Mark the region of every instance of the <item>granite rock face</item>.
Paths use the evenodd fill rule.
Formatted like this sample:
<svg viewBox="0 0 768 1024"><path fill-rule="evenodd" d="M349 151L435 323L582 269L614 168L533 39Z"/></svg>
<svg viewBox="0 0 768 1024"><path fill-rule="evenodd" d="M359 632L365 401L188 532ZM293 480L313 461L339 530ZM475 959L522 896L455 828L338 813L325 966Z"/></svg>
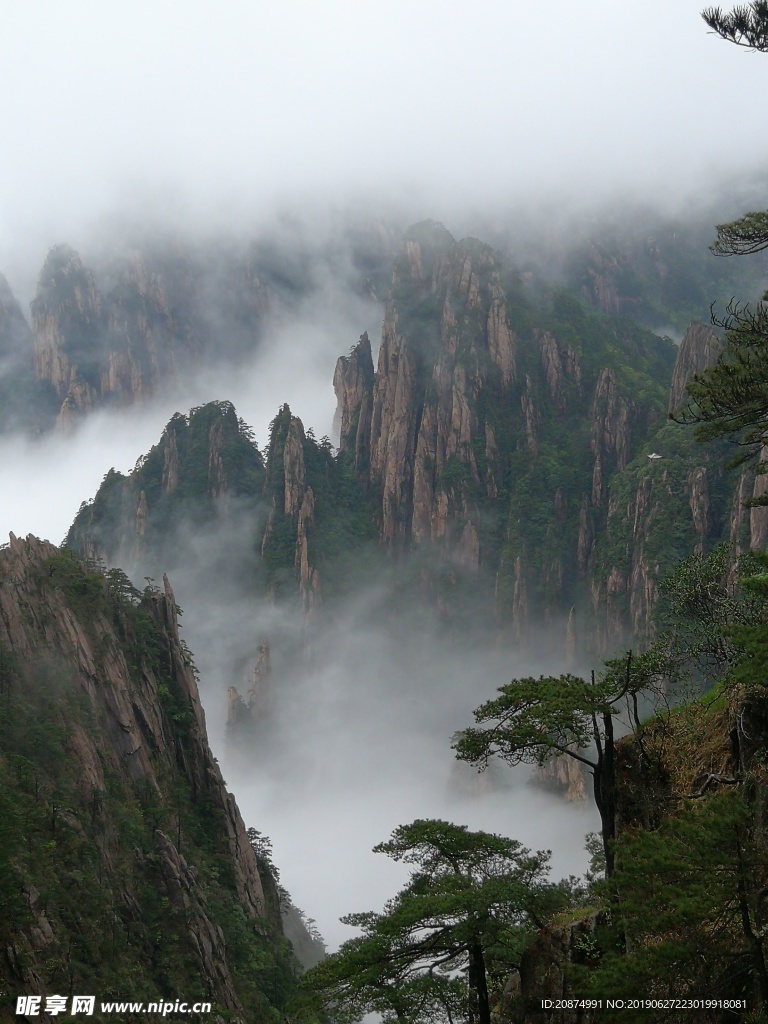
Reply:
<svg viewBox="0 0 768 1024"><path fill-rule="evenodd" d="M734 565L748 548L763 548L768 538L768 516L764 508L745 509L744 502L763 493L765 477L744 471L735 475L726 468L732 453L725 442L697 443L692 426L670 421L658 429L639 455L628 461L621 443L608 445L615 452L614 477L599 480L607 501L606 532L597 540L591 595L598 651L606 653L629 644L645 644L654 637L653 617L660 593L660 584L680 560L692 555L704 555L720 542L728 542ZM686 401L686 384L716 361L721 350L720 338L710 326L697 322L691 323L678 349L670 384L668 405L669 415L678 414Z"/></svg>
<svg viewBox="0 0 768 1024"><path fill-rule="evenodd" d="M715 363L721 351L721 339L711 326L700 322L693 322L688 328L680 344L670 387L669 404L669 413L675 413L684 405L686 397L686 386L695 376Z"/></svg>
<svg viewBox="0 0 768 1024"><path fill-rule="evenodd" d="M33 338L32 333L21 308L4 276L0 274L0 365L4 373L9 371L3 364L8 360L16 361L20 352L31 355Z"/></svg>
<svg viewBox="0 0 768 1024"><path fill-rule="evenodd" d="M373 391L370 448L370 483L381 494L382 538L396 550L402 550L411 539L452 545L467 564L476 566L479 556L477 532L478 504L467 497L467 488L450 482L454 469L482 490L493 490L494 438L477 412L477 397L491 383L507 393L517 377L516 338L507 321L505 293L496 259L490 248L472 240L457 244L440 226L430 225L406 240L402 255L395 261L391 294L386 308ZM475 449L480 443L486 458L479 460Z"/></svg>
<svg viewBox="0 0 768 1024"><path fill-rule="evenodd" d="M652 363L671 371L671 345L636 334L625 336L572 301L554 318L532 305L520 279L491 248L471 238L456 242L442 226L428 221L409 230L394 264L375 373L370 360L367 337L337 365L334 381L342 450L353 453L354 463L376 503L380 536L393 558L428 551L445 565L448 575L468 573L493 578L499 626L522 642L537 621L562 630L563 650L570 644L567 622L571 606L578 604L582 642L589 646L594 635L586 608L596 569L595 545L607 522L610 478L625 469L652 425L661 419L668 376L639 393L625 367Z"/></svg>
<svg viewBox="0 0 768 1024"><path fill-rule="evenodd" d="M41 272L31 309L34 340L34 371L36 379L51 388L59 401L59 424L70 424L86 413L105 404L129 405L177 384L191 372L206 365L214 351L218 360L242 358L258 346L264 324L275 308L276 296L260 279L257 267L248 255L212 250L201 255L176 243L141 251L132 250L101 267L97 276L68 245L56 245L50 250Z"/></svg>
<svg viewBox="0 0 768 1024"><path fill-rule="evenodd" d="M217 1003L242 1021L242 1007L230 969L224 933L216 920L195 868L180 847L182 829L172 835L156 828L154 850L138 853L132 883L117 877L121 824L112 818L107 794L120 785L150 795L158 810L184 788L193 804L205 805L218 826L215 842L228 867L233 895L245 920L264 931L267 927L265 898L257 862L236 803L228 791L209 747L195 673L179 634L176 600L166 577L162 589L145 592L142 606L162 655L159 662L139 655L128 645L126 627L108 614L109 602L96 596L99 576L85 568L80 587L89 587L93 607L87 606L70 583L81 571L48 542L12 537L0 554L0 644L5 655L29 667L54 663L86 717L66 719L68 757L78 765L74 775L83 806L92 808L91 817L106 815L92 838L101 849L104 891L119 890L117 909L123 920L136 920L142 878L159 875L169 903L186 921L188 952ZM11 961L25 966L13 983L28 983L30 992L45 991L48 949L66 942L67 922L41 903L30 928L9 938L16 952ZM69 829L88 829L88 816L61 808ZM31 887L28 894L31 907L39 901ZM156 674L159 663L163 665L163 679Z"/></svg>
<svg viewBox="0 0 768 1024"><path fill-rule="evenodd" d="M703 324L692 324L679 350L627 321L589 311L572 297L533 298L522 279L488 246L474 239L454 240L444 227L428 221L409 230L394 261L375 367L368 334L337 362L334 376L340 455L319 446L297 417L284 407L276 418L267 460L249 470L249 495L263 510L253 518L262 565L277 557L290 564L305 612L320 606L320 587L315 540L338 511L331 511L324 482L343 465L350 466L370 505L370 523L391 559L420 558L419 585L438 609L450 609L461 585L488 599L484 615L522 644L540 624L560 637L559 645L571 663L650 635L659 582L669 567L656 549L674 522L672 559L707 550L722 532L725 498L719 456L669 433L664 410L679 403L687 380L717 356L717 336ZM160 513L192 490L214 503L236 495L244 455L234 456L237 429L234 411L209 423L195 445L206 449L206 473L187 464L194 417L174 417L144 469L163 461L160 491L147 473L134 474L119 503L121 548L105 557L124 564L150 549ZM205 348L204 330L191 314L198 280L193 262L177 257L171 270L137 259L116 271L115 281L133 280L161 318L168 314L194 351ZM65 335L59 323L80 323L81 334L106 308L82 262L71 251L51 253L51 267L63 282L35 306L50 339ZM121 374L85 381L66 360L67 344L50 341L45 363L63 395L61 418L100 398L102 382L117 389ZM762 543L768 516L762 508L742 513L735 502L731 524L742 546ZM101 555L97 501L80 550ZM250 294L253 317L259 307L254 275L243 274L241 294Z"/></svg>
<svg viewBox="0 0 768 1024"><path fill-rule="evenodd" d="M339 357L334 374L333 385L337 400L337 409L333 428L339 439L339 447L343 449L350 447L354 451L356 466L367 469L362 465L369 443L374 372L370 341L366 331L347 357Z"/></svg>

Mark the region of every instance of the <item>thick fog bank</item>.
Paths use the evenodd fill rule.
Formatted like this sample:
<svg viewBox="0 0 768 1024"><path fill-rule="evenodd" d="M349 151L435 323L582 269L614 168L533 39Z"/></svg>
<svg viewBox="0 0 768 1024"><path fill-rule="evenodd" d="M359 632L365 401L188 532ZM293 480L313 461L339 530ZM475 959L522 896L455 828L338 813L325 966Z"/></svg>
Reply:
<svg viewBox="0 0 768 1024"><path fill-rule="evenodd" d="M182 207L231 222L282 202L287 193L337 194L377 188L459 197L478 191L495 200L558 185L588 197L628 182L654 193L765 157L765 140L748 126L762 123L766 64L711 36L700 18L701 0L621 6L602 0L577 7L558 0L543 15L538 5L481 0L469 11L461 4L370 2L362 15L343 3L254 6L239 0L216 10L204 4L158 6L144 1L101 8L79 1L61 9L16 6L4 25L7 54L0 76L8 102L0 115L7 156L0 198L0 256L12 239L48 231L65 238L73 226L120 205L163 210ZM743 132L744 145L732 144L733 133Z"/></svg>
<svg viewBox="0 0 768 1024"><path fill-rule="evenodd" d="M555 876L582 872L587 864L582 837L599 826L592 804L571 804L531 781L532 769L496 765L481 775L456 761L450 746L452 733L472 723L472 710L513 676L563 671L563 659L543 633L540 647L525 656L479 639L469 625L465 633L449 631L414 597L394 614L384 592L373 583L326 617L318 616L309 626L298 616L269 602L227 592L226 579L213 580L207 594L200 594L183 573L174 577L175 594L184 611L184 637L196 654L211 740L247 822L270 836L282 881L300 907L317 920L331 946L350 936L338 918L348 912L379 908L401 883L404 870L369 851L398 825L422 817L437 817L510 836L535 849L552 849ZM252 705L253 725L228 738L223 723L229 685L247 699L258 648L266 638L270 643L271 673L261 677ZM227 558L222 552L220 564L226 575Z"/></svg>

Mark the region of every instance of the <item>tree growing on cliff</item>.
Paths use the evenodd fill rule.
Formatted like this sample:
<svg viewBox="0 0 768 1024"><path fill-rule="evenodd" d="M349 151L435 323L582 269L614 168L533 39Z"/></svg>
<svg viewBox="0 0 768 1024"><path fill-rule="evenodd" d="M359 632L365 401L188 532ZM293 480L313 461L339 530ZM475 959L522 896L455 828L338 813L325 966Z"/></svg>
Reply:
<svg viewBox="0 0 768 1024"><path fill-rule="evenodd" d="M597 996L609 991L617 997L632 997L642 990L646 995L683 998L705 994L711 1000L746 999L751 1007L768 1005L768 978L765 892L767 880L764 829L741 789L731 789L697 799L690 799L653 832L633 831L622 835L620 864L611 880L603 885L621 909L622 942L618 949L606 948L597 965L577 979L577 991L584 996ZM626 1020L647 1020L647 1010L627 1011ZM702 1011L701 1019L722 1021L722 1009L711 1015ZM684 1019L685 1014L669 1014L669 1020Z"/></svg>
<svg viewBox="0 0 768 1024"><path fill-rule="evenodd" d="M732 301L727 308L727 315L721 318L713 317L713 322L726 330L723 351L715 364L696 376L686 387L691 400L680 412L671 417L678 422L697 425L696 438L702 441L724 436L744 450L733 462L737 464L761 458L768 436L768 312L762 304L755 309ZM752 504L766 504L764 496L753 499Z"/></svg>
<svg viewBox="0 0 768 1024"><path fill-rule="evenodd" d="M351 914L341 920L362 930L362 935L350 940L306 975L301 985L319 1005L328 1009L336 1022L352 1022L373 1011L382 1014L385 1022L468 1021L472 1024L490 1024L489 978L502 977L516 966L532 927L541 927L546 917L568 901L568 887L547 882L547 853L532 853L514 840L437 820L418 820L395 830L390 840L373 849L414 867L411 878L402 890L387 903L382 913ZM466 971L466 979L457 974Z"/></svg>
<svg viewBox="0 0 768 1024"><path fill-rule="evenodd" d="M681 561L672 573L659 584L662 595L657 615L658 636L644 657L645 661L653 661L660 675L679 691L690 690L691 684L708 689L721 678L731 679L733 667L744 657L743 630L763 625L768 597L753 580L765 572L766 564L757 552L749 552L737 561L738 578L732 580L733 554L726 544L721 544L705 555L695 554Z"/></svg>
<svg viewBox="0 0 768 1024"><path fill-rule="evenodd" d="M481 705L473 714L480 728L471 727L455 735L453 745L458 757L484 771L492 757L499 757L512 766L523 763L542 765L552 754L570 757L586 766L592 775L595 804L599 812L607 875L613 871L616 805L615 744L614 717L626 707L632 726L639 727L638 693L648 685L649 678L642 661L634 665L630 652L625 658L606 663L606 672L596 679L594 672L589 681L573 675L516 679L498 689L500 696Z"/></svg>

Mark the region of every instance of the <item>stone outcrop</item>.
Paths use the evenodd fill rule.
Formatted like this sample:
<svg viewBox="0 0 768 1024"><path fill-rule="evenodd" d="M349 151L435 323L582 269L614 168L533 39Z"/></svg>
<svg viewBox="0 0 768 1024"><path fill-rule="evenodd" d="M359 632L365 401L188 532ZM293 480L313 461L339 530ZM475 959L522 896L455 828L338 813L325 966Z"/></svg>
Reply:
<svg viewBox="0 0 768 1024"><path fill-rule="evenodd" d="M284 502L283 513L288 516L297 516L306 494L306 474L303 450L305 439L303 425L299 417L291 416L289 422L282 453L284 476Z"/></svg>
<svg viewBox="0 0 768 1024"><path fill-rule="evenodd" d="M694 528L697 538L693 553L699 555L704 554L708 539L711 535L709 489L708 485L707 466L698 466L691 470L687 478L687 482L689 493L689 504Z"/></svg>
<svg viewBox="0 0 768 1024"><path fill-rule="evenodd" d="M750 512L742 504L750 495L750 482L746 476L739 482L724 470L725 452L689 447L688 428L669 424L653 441L665 454L655 461L642 454L627 467L626 474L613 480L608 505L606 532L600 543L592 585L592 596L598 651L605 654L632 643L646 643L654 637L653 617L660 593L660 584L683 557L706 554L720 541L730 541L735 560L749 545Z"/></svg>
<svg viewBox="0 0 768 1024"><path fill-rule="evenodd" d="M624 470L628 462L632 438L632 431L635 410L632 402L621 393L613 369L605 368L600 374L595 389L590 414L592 424L591 449L593 460L592 485L592 504L599 507L603 504L608 478L612 472Z"/></svg>
<svg viewBox="0 0 768 1024"><path fill-rule="evenodd" d="M82 506L68 536L68 544L89 557L103 559L106 563L151 569L147 561L165 549L162 565L168 565L169 549L177 538L171 536L169 519L174 518L177 524L204 521L216 507L229 499L244 498L255 500L255 492L260 496L264 481L264 464L260 454L243 428L230 402L213 402L195 409L187 416L176 413L166 426L159 441L127 477L112 469L104 479L97 501Z"/></svg>
<svg viewBox="0 0 768 1024"><path fill-rule="evenodd" d="M242 738L247 742L252 742L254 735L269 722L273 704L273 687L270 649L268 640L263 637L258 646L256 659L250 674L249 685L245 699L240 694L235 686L229 686L228 691L227 720L226 724L227 734L230 739L237 741Z"/></svg>
<svg viewBox="0 0 768 1024"><path fill-rule="evenodd" d="M604 912L596 912L576 921L559 926L555 925L542 930L524 952L520 969L511 976L505 987L499 1009L499 1018L506 1024L526 1024L530 1021L545 1020L550 1024L591 1024L600 1017L579 1007L568 1008L568 1000L575 998L569 976L571 964L589 964L591 955L596 946L595 933L607 924L608 917ZM545 998L556 1004L548 1011L542 1012L542 1002Z"/></svg>
<svg viewBox="0 0 768 1024"><path fill-rule="evenodd" d="M659 596L659 585L682 557L704 554L721 541L728 541L735 561L749 547L762 547L768 540L768 513L763 509L744 509L744 502L761 492L765 477L746 474L732 477L724 466L730 454L721 443L696 444L691 427L668 422L656 435L646 451L630 463L626 461L626 446L613 441L608 445L615 453L614 468L625 471L611 480L604 548L612 549L610 560L597 558L592 585L592 602L596 625L596 648L603 655L625 644L649 642L654 636L653 615ZM710 326L696 322L690 325L678 350L671 381L668 408L674 414L685 403L685 384L715 362L720 352L720 338ZM600 472L593 479L593 501L608 482L599 459ZM617 409L617 425L627 418Z"/></svg>
<svg viewBox="0 0 768 1024"><path fill-rule="evenodd" d="M617 315L621 313L622 307L621 297L616 283L609 274L599 272L590 267L586 272L586 279L582 289L584 296L597 308L607 314Z"/></svg>
<svg viewBox="0 0 768 1024"><path fill-rule="evenodd" d="M358 467L368 462L370 484L381 496L381 528L383 538L393 551L401 551L413 541L450 547L466 565L476 567L479 559L478 505L467 493L475 486L495 496L497 488L494 472L496 445L493 425L476 414L477 397L485 386L496 386L507 392L517 378L516 338L507 321L506 298L496 257L488 247L471 240L457 244L440 225L426 224L413 229L395 263L375 376L370 371L366 338L348 360L339 360L335 380L342 445L353 443L343 428L357 417L355 457ZM482 445L482 468L475 451Z"/></svg>
<svg viewBox="0 0 768 1024"><path fill-rule="evenodd" d="M102 313L101 302L92 273L84 266L78 254L68 246L60 245L51 249L41 272L36 295L31 307L34 336L34 365L36 377L50 385L61 402L64 420L69 420L74 413L92 408L99 392L99 369L102 332Z"/></svg>
<svg viewBox="0 0 768 1024"><path fill-rule="evenodd" d="M53 546L30 537L23 541L11 535L10 544L0 551L0 646L28 667L56 659L75 697L88 709L88 728L75 719L66 724L69 755L76 760L78 785L85 807L103 807L108 787L119 783L156 796L157 801L170 800L174 785L188 788L192 805L206 806L211 819L218 823L217 844L229 861L233 891L244 918L259 927L266 917L264 895L256 860L234 798L227 792L219 767L208 746L205 722L194 671L179 634L175 597L166 577L162 588L145 594L142 606L150 617L162 657L160 662L153 662L126 649L122 628L107 616L107 604L97 597L98 576L88 575L93 607L72 599L71 575L79 571ZM154 872L157 864L168 901L185 920L190 948L215 1000L241 1021L242 1008L230 974L224 935L212 916L196 871L179 849L179 836L156 830L154 852L139 855L136 872ZM60 937L56 931L65 926L40 910L29 932L10 940L26 965L23 980L32 992L44 990L45 948ZM116 824L107 820L100 828L105 884L114 868ZM126 919L135 919L137 894L129 888L121 894ZM163 682L157 676L156 664L163 664ZM31 888L28 899L34 908L37 898ZM167 703L169 689L174 693L172 710ZM73 816L71 827L82 827Z"/></svg>
<svg viewBox="0 0 768 1024"><path fill-rule="evenodd" d="M0 431L21 431L38 436L53 425L61 400L49 385L36 379L34 364L34 337L20 305L14 296L6 279L0 274Z"/></svg>
<svg viewBox="0 0 768 1024"><path fill-rule="evenodd" d="M751 473L743 468L736 479L728 509L727 532L727 539L735 561L750 548L751 536L751 513L746 503L752 495L754 485Z"/></svg>
<svg viewBox="0 0 768 1024"><path fill-rule="evenodd" d="M549 331L533 330L540 347L542 371L548 394L556 410L561 414L565 412L568 404L568 390L581 391L582 372L579 357L571 345L560 343Z"/></svg>
<svg viewBox="0 0 768 1024"><path fill-rule="evenodd" d="M370 437L374 371L369 336L365 332L347 357L339 357L334 374L333 385L337 400L337 409L334 420L334 429L341 449L351 448L354 452L356 467L368 471L364 461L370 442Z"/></svg>
<svg viewBox="0 0 768 1024"><path fill-rule="evenodd" d="M174 417L159 445L131 477L130 486L107 480L121 496L110 515L119 519L125 554L106 556L124 562L150 551L159 511L183 510L190 452L205 453L206 464L193 467L196 490L204 477L206 497L216 501L236 493L238 478L247 477L251 500L258 494L267 514L257 524L261 564L294 571L305 612L317 607L320 591L313 547L329 511L327 482L338 467L352 465L368 497L354 496L354 516L370 498L370 516L388 552L396 558L411 550L423 558L419 583L441 609L449 609L458 585L495 595L497 622L522 641L532 622L559 623L577 603L581 614L580 644L588 649L594 634L582 609L591 590L598 604L610 599L617 629L630 594L637 609L652 601L652 565L610 566L603 576L595 551L609 519L609 480L623 474L661 408L661 385L654 379L671 359L671 344L583 309L571 296L535 308L519 279L489 247L471 238L457 243L442 226L427 222L410 230L395 261L375 371L367 334L337 364L334 378L342 460L331 470L332 449L305 433L300 420L284 407L275 419L261 486L231 457L236 419L233 412L200 425L202 416ZM126 280L135 279L161 312L189 306L195 294L196 268L177 259L174 289L141 259L121 269L109 291L128 295ZM715 508L711 474L690 481L691 513L703 538ZM100 554L97 520L104 505L100 501L78 518L91 519L80 549ZM186 313L186 334L192 347L205 344ZM162 461L161 498L152 482Z"/></svg>
<svg viewBox="0 0 768 1024"><path fill-rule="evenodd" d="M178 421L174 418L165 429L159 441L163 456L162 492L167 495L173 494L177 490L179 474L179 462L177 438L177 431Z"/></svg>
<svg viewBox="0 0 768 1024"><path fill-rule="evenodd" d="M549 758L536 772L535 780L546 787L552 789L570 802L583 802L590 798L592 789L592 781L589 770L580 762L573 758L566 755L560 755Z"/></svg>
<svg viewBox="0 0 768 1024"><path fill-rule="evenodd" d="M415 355L409 351L406 340L398 329L398 315L391 310L384 324L377 373L373 407L370 463L373 482L382 495L383 538L387 543L402 546L409 534L412 512L414 459L418 423L422 412L422 397L417 386L418 364Z"/></svg>
<svg viewBox="0 0 768 1024"><path fill-rule="evenodd" d="M496 578L497 617L521 643L532 621L552 622L568 613L580 584L588 583L595 566L595 543L606 523L609 479L624 470L660 410L627 384L625 365L648 357L636 335L621 343L614 327L606 330L605 365L596 364L593 339L587 360L577 328L565 319L563 331L531 325L521 338L511 324L534 318L518 281L490 248L470 238L457 243L440 224L426 223L409 230L395 264L373 379L367 337L337 364L334 381L341 448L354 451L354 463L377 502L381 538L395 558L410 549L435 552L443 564L476 574L487 568ZM560 314L578 324L585 320L577 303ZM532 543L528 521L533 517L547 519ZM574 484L573 462L590 472ZM639 578L631 585L638 594L644 589Z"/></svg>
<svg viewBox="0 0 768 1024"><path fill-rule="evenodd" d="M16 299L5 277L0 273L0 378L20 363L24 357L32 358L33 336L20 305Z"/></svg>
<svg viewBox="0 0 768 1024"><path fill-rule="evenodd" d="M295 556L294 563L298 570L299 576L299 586L304 611L307 616L320 601L320 581L318 572L310 563L310 556L308 535L314 524L314 495L311 487L307 486L302 496L297 515Z"/></svg>
<svg viewBox="0 0 768 1024"><path fill-rule="evenodd" d="M304 612L308 615L321 602L320 577L311 560L309 540L315 520L315 502L313 490L308 482L304 451L308 442L301 419L292 415L289 406L283 405L273 423L269 445L264 488L265 496L271 494L272 505L261 541L262 558L266 555L273 539L277 516L283 516L284 526L293 537L293 565L296 571L299 595Z"/></svg>
<svg viewBox="0 0 768 1024"><path fill-rule="evenodd" d="M692 322L688 328L680 344L671 382L668 412L675 413L685 404L686 394L686 386L695 376L715 363L721 351L721 339L711 326L700 322Z"/></svg>
<svg viewBox="0 0 768 1024"><path fill-rule="evenodd" d="M643 476L634 492L630 492L628 504L623 504L617 497L612 497L608 512L609 529L624 532L629 538L629 557L624 557L621 565L608 565L595 575L592 586L592 600L596 618L596 645L599 652L607 653L621 648L631 636L648 638L650 627L650 612L655 602L659 565L648 557L648 541L667 519L662 512L662 502L659 496L659 488L668 495L668 481L662 469L655 478L650 474Z"/></svg>
<svg viewBox="0 0 768 1024"><path fill-rule="evenodd" d="M568 617L566 626L565 645L565 667L568 672L574 672L577 667L578 651L578 636L575 607L571 607Z"/></svg>
<svg viewBox="0 0 768 1024"><path fill-rule="evenodd" d="M194 871L169 838L161 830L155 832L162 882L159 892L161 899L165 898L170 906L183 915L188 923L192 949L204 976L216 991L222 1008L236 1012L242 1010L226 958L226 949L221 931L210 919L205 894Z"/></svg>

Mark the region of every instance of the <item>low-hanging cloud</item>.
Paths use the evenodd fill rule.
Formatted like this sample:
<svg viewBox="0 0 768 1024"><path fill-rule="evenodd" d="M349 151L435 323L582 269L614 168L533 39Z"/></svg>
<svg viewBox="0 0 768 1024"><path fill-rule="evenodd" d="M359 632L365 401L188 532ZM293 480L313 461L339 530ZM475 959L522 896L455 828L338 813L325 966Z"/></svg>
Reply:
<svg viewBox="0 0 768 1024"><path fill-rule="evenodd" d="M420 606L419 597L401 598L394 613L386 579L377 578L306 623L297 604L276 605L266 593L228 585L225 575L233 546L246 549L254 518L242 514L234 525L230 508L218 529L210 528L194 542L200 557L186 560L172 573L175 596L184 609L184 637L196 654L211 741L248 824L271 837L282 880L298 906L315 919L332 947L352 935L338 920L343 913L381 907L403 881L403 870L370 853L374 844L385 839L396 826L418 818L439 817L513 837L534 849L554 849L553 868L557 877L586 868L583 835L598 826L594 807L571 803L531 783L531 770L495 765L483 776L454 760L449 741L454 732L470 724L472 709L512 676L563 668L557 655L519 654L502 644L490 648L468 627L465 636L448 634L436 615ZM272 672L259 692L254 729L241 743L225 734L224 721L228 687L235 685L244 698L262 640L270 642Z"/></svg>
<svg viewBox="0 0 768 1024"><path fill-rule="evenodd" d="M526 658L477 637L468 621L465 633L449 636L438 618L418 600L411 607L400 594L394 608L391 591L393 568L374 577L340 604L324 606L308 627L297 603L280 604L256 584L258 544L267 510L256 501L220 501L215 519L203 526L182 517L175 523L173 553L163 565L124 565L140 587L145 576L167 571L183 613L183 636L195 656L212 745L248 824L271 837L282 881L300 907L316 920L332 947L350 936L338 919L345 912L379 908L403 881L403 868L371 853L372 845L386 838L396 826L419 817L439 817L515 837L531 848L553 848L555 876L584 869L583 835L597 826L593 808L571 804L529 783L530 770L499 767L479 779L471 768L456 763L450 748L450 735L471 722L471 710L513 675L558 669L556 654L547 665L538 653ZM121 450L126 470L148 445L131 427L155 417L154 442L165 418L160 401L136 418L136 412L98 414L74 435L37 442L37 459L17 464L34 486L42 471L72 473L80 462L91 464L94 484L76 480L69 516ZM226 740L227 688L235 685L244 696L262 638L270 641L273 668L268 699L258 713L256 731L244 750ZM54 538L64 533L68 522L60 504ZM57 496L55 475L45 481Z"/></svg>
<svg viewBox="0 0 768 1024"><path fill-rule="evenodd" d="M372 0L361 8L336 0L319 6L304 0L288 5L148 3L99 5L80 0L64 7L51 3L16 6L3 23L7 57L0 72L3 96L12 97L0 112L0 134L4 141L3 181L0 187L0 267L12 270L24 246L66 239L77 245L87 224L109 211L122 211L127 224L139 219L241 225L286 208L366 195L412 196L434 216L474 199L490 207L514 196L537 194L586 195L626 186L653 192L693 191L706 177L766 159L766 142L749 127L762 123L766 59L741 52L709 34L699 16L700 0L620 5L600 0L587 4L508 4L487 0L474 4Z"/></svg>

